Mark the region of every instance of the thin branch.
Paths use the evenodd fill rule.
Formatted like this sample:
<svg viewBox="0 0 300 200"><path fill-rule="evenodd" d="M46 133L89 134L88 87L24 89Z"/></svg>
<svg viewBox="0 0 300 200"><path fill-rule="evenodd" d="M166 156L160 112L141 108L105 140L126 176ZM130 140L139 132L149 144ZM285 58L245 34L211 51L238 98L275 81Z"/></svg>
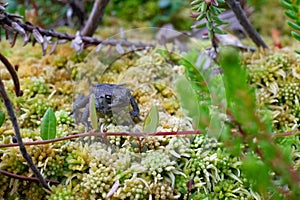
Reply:
<svg viewBox="0 0 300 200"><path fill-rule="evenodd" d="M29 177L20 175L5 171L5 170L0 169L0 174L2 174L11 178L12 178L28 181L34 182L38 182L40 180L35 177ZM54 184L60 184L60 182L55 180L45 179L46 182Z"/></svg>
<svg viewBox="0 0 300 200"><path fill-rule="evenodd" d="M235 0L225 0L225 1L230 8L232 9L240 23L243 27L247 33L248 35L252 40L258 47L268 48L268 47L258 33L253 27L246 16L242 8L241 7L240 3Z"/></svg>
<svg viewBox="0 0 300 200"><path fill-rule="evenodd" d="M300 132L300 130L298 130L298 133L292 131L283 133L275 134L272 136L277 138L278 137L285 137L289 136L298 135Z"/></svg>
<svg viewBox="0 0 300 200"><path fill-rule="evenodd" d="M88 20L81 32L81 35L86 36L92 36L96 30L103 17L105 9L109 1L110 0L96 0L94 3L93 8L90 15Z"/></svg>
<svg viewBox="0 0 300 200"><path fill-rule="evenodd" d="M74 139L82 137L95 136L126 136L139 137L158 136L169 136L186 135L190 135L203 134L203 132L197 130L195 131L187 131L167 132L158 132L149 134L143 133L123 132L96 132L92 130L88 132L79 134L66 136L64 137L47 140L43 140L30 142L24 142L24 145L28 146L33 145L37 145L44 144L53 143L66 140ZM18 146L18 144L14 143L10 143L12 144L1 144L0 147L1 148L11 147Z"/></svg>
<svg viewBox="0 0 300 200"><path fill-rule="evenodd" d="M161 136L168 136L187 135L191 135L204 134L200 131L195 130L197 131L188 131L168 132L158 132L150 134L141 133L123 132L96 132L92 131L84 133L82 133L74 135L64 136L64 137L47 140L40 140L29 142L24 142L25 147L26 146L37 145L53 143L62 141L67 140L76 139L76 138L92 136L120 136L141 137L145 137L152 136L150 137ZM287 132L283 133L271 135L275 138L279 137L290 136L298 133ZM8 144L0 144L0 150L1 148L14 147L19 145L15 143L12 143ZM232 134L236 134L241 135L241 133L239 132L232 132ZM298 135L300 132L299 130Z"/></svg>
<svg viewBox="0 0 300 200"><path fill-rule="evenodd" d="M21 96L23 95L23 91L20 88L19 80L16 72L14 68L8 60L0 53L0 59L5 66L9 72L12 78L14 83L16 96Z"/></svg>
<svg viewBox="0 0 300 200"><path fill-rule="evenodd" d="M15 29L12 24L16 23L26 31L32 33L34 29L35 30L39 30L37 31L43 36L48 36L56 38L60 40L64 40L71 41L75 39L75 36L64 33L60 33L53 30L47 30L33 25L29 23L24 23L17 19L18 16L16 16L6 13L7 12L1 13L0 11L0 24L3 28L4 25L6 27L5 31L6 30L8 26L11 30L15 31ZM133 46L137 48L144 47L153 47L154 45L149 43L135 42L128 41L122 40L121 41L113 39L104 40L86 36L81 37L83 44L84 42L84 46L97 45L101 44L104 45L109 45L114 46L119 45L128 47L132 47Z"/></svg>
<svg viewBox="0 0 300 200"><path fill-rule="evenodd" d="M40 182L46 189L50 190L50 188L37 168L34 164L23 143L19 127L15 113L11 102L5 90L4 85L0 77L0 94L4 102L4 104L6 108L14 129L18 144L21 152L28 165ZM6 67L8 67L9 72L11 73L15 83L17 83L16 87L16 91L17 97L20 93L20 86L18 85L19 81L18 77L17 77L16 73L11 70L12 67L6 58L1 54L0 58L3 63Z"/></svg>

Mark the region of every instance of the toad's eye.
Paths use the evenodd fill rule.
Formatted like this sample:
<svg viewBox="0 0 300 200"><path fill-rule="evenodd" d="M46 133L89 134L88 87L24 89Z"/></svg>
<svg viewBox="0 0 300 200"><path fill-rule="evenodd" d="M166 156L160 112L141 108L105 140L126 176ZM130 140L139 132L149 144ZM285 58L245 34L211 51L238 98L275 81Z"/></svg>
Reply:
<svg viewBox="0 0 300 200"><path fill-rule="evenodd" d="M111 95L105 95L105 100L106 98L107 103L111 103Z"/></svg>

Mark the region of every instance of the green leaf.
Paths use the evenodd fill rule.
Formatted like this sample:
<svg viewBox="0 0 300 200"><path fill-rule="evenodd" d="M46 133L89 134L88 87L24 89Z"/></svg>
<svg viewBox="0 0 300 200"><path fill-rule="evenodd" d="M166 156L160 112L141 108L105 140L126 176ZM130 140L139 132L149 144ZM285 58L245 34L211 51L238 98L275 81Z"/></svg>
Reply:
<svg viewBox="0 0 300 200"><path fill-rule="evenodd" d="M201 19L205 18L206 14L205 13L201 13L196 19L198 21L203 20ZM205 23L204 22L204 24L205 24Z"/></svg>
<svg viewBox="0 0 300 200"><path fill-rule="evenodd" d="M300 54L300 50L296 50L294 51L298 54Z"/></svg>
<svg viewBox="0 0 300 200"><path fill-rule="evenodd" d="M212 18L217 25L229 24L229 22L225 20L220 19L218 16L212 16Z"/></svg>
<svg viewBox="0 0 300 200"><path fill-rule="evenodd" d="M285 15L294 20L298 20L298 16L297 15L294 11L289 10L284 12L285 14Z"/></svg>
<svg viewBox="0 0 300 200"><path fill-rule="evenodd" d="M208 5L204 2L203 2L199 10L198 9L198 13L199 11L204 12L206 12L207 6Z"/></svg>
<svg viewBox="0 0 300 200"><path fill-rule="evenodd" d="M256 102L254 89L250 87L247 83L248 77L246 70L241 66L238 52L232 48L225 48L221 53L221 60L220 64L223 70L227 101L229 104L229 109L232 113L237 122L243 125L243 129L249 133L255 134L259 131L258 127L261 122L258 119L256 109Z"/></svg>
<svg viewBox="0 0 300 200"><path fill-rule="evenodd" d="M214 36L214 32L213 31L209 31L208 34L209 39L212 40Z"/></svg>
<svg viewBox="0 0 300 200"><path fill-rule="evenodd" d="M214 29L215 33L220 34L228 34L226 32L217 27L214 27Z"/></svg>
<svg viewBox="0 0 300 200"><path fill-rule="evenodd" d="M206 15L207 20L210 24L212 22L211 15L211 13L207 12Z"/></svg>
<svg viewBox="0 0 300 200"><path fill-rule="evenodd" d="M41 126L41 137L43 140L54 139L56 136L56 118L52 108L48 108L42 119Z"/></svg>
<svg viewBox="0 0 300 200"><path fill-rule="evenodd" d="M196 28L200 29L206 27L206 22L202 23L201 23L194 26L191 28Z"/></svg>
<svg viewBox="0 0 300 200"><path fill-rule="evenodd" d="M0 111L0 128L2 126L5 120L5 113L2 111Z"/></svg>
<svg viewBox="0 0 300 200"><path fill-rule="evenodd" d="M289 10L293 10L293 5L292 4L287 2L288 1L283 0L279 2L281 3L281 5L287 9Z"/></svg>
<svg viewBox="0 0 300 200"><path fill-rule="evenodd" d="M291 35L296 39L299 41L300 41L300 36L297 32L293 31L291 31Z"/></svg>
<svg viewBox="0 0 300 200"><path fill-rule="evenodd" d="M181 106L181 107L187 111L187 115L192 118L193 122L194 128L200 130L198 129L204 130L209 124L210 119L208 107L209 105L204 102L199 100L200 96L196 93L191 84L194 84L190 81L188 81L185 77L181 77L176 80L176 89Z"/></svg>
<svg viewBox="0 0 300 200"><path fill-rule="evenodd" d="M212 25L211 21L207 21L206 24L207 29L210 31L213 29L213 23Z"/></svg>
<svg viewBox="0 0 300 200"><path fill-rule="evenodd" d="M153 106L150 110L147 116L146 117L143 127L143 132L146 133L155 133L158 126L159 120L159 115L157 106Z"/></svg>
<svg viewBox="0 0 300 200"><path fill-rule="evenodd" d="M300 31L300 25L299 25L296 23L289 21L287 21L287 24L294 29L298 31Z"/></svg>
<svg viewBox="0 0 300 200"><path fill-rule="evenodd" d="M98 130L98 118L96 108L95 102L95 98L94 94L92 94L90 95L89 106L89 111L91 122L93 129Z"/></svg>
<svg viewBox="0 0 300 200"><path fill-rule="evenodd" d="M214 6L210 6L210 8L211 12L215 15L218 15L225 10L222 9Z"/></svg>
<svg viewBox="0 0 300 200"><path fill-rule="evenodd" d="M203 1L199 0L195 0L191 2L190 5L193 5L191 6L199 4Z"/></svg>

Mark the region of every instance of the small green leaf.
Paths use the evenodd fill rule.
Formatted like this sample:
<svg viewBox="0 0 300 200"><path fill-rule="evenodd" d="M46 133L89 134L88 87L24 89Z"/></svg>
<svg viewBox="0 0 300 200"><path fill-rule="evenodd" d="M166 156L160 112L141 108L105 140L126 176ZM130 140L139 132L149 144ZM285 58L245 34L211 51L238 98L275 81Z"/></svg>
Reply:
<svg viewBox="0 0 300 200"><path fill-rule="evenodd" d="M201 23L194 26L191 27L194 28L200 29L206 27L206 22L202 23Z"/></svg>
<svg viewBox="0 0 300 200"><path fill-rule="evenodd" d="M294 9L293 8L292 4L291 4L284 0L280 1L281 5L287 9L290 10Z"/></svg>
<svg viewBox="0 0 300 200"><path fill-rule="evenodd" d="M193 5L191 6L199 4L202 2L199 0L195 0L191 2L190 5Z"/></svg>
<svg viewBox="0 0 300 200"><path fill-rule="evenodd" d="M152 133L156 132L157 126L158 128L159 119L159 115L157 106L153 106L150 110L145 120L143 128L143 132L146 133Z"/></svg>
<svg viewBox="0 0 300 200"><path fill-rule="evenodd" d="M294 11L289 10L284 12L285 14L285 15L294 20L298 20L298 16L297 15Z"/></svg>
<svg viewBox="0 0 300 200"><path fill-rule="evenodd" d="M41 124L41 137L43 140L54 139L56 136L56 118L52 108L48 108L46 112L43 117Z"/></svg>
<svg viewBox="0 0 300 200"><path fill-rule="evenodd" d="M217 27L214 27L214 29L215 33L220 34L228 34L226 32Z"/></svg>
<svg viewBox="0 0 300 200"><path fill-rule="evenodd" d="M300 36L297 32L293 31L291 31L291 35L296 39L299 41L300 41Z"/></svg>
<svg viewBox="0 0 300 200"><path fill-rule="evenodd" d="M300 25L299 25L296 23L289 21L287 21L287 24L294 29L299 31L300 29Z"/></svg>
<svg viewBox="0 0 300 200"><path fill-rule="evenodd" d="M229 24L229 22L225 20L220 19L218 16L212 16L212 18L217 25Z"/></svg>
<svg viewBox="0 0 300 200"><path fill-rule="evenodd" d="M213 30L213 24L211 22L207 21L206 25L207 23L207 27L209 31Z"/></svg>
<svg viewBox="0 0 300 200"><path fill-rule="evenodd" d="M214 36L214 32L210 30L208 33L208 37L211 41L212 40Z"/></svg>
<svg viewBox="0 0 300 200"><path fill-rule="evenodd" d="M207 21L210 23L212 23L211 13L207 12L206 15Z"/></svg>
<svg viewBox="0 0 300 200"><path fill-rule="evenodd" d="M205 13L201 13L196 19L198 21L199 21L205 18L206 14ZM204 22L204 24L205 24L205 23Z"/></svg>
<svg viewBox="0 0 300 200"><path fill-rule="evenodd" d="M4 122L5 118L5 113L2 111L0 111L0 128Z"/></svg>
<svg viewBox="0 0 300 200"><path fill-rule="evenodd" d="M210 6L211 11L214 15L218 15L225 10L222 9L214 6Z"/></svg>
<svg viewBox="0 0 300 200"><path fill-rule="evenodd" d="M90 117L93 129L98 130L98 120L96 108L95 102L95 98L94 94L91 94L90 96L89 105L89 109Z"/></svg>
<svg viewBox="0 0 300 200"><path fill-rule="evenodd" d="M200 12L198 11L205 12L206 12L207 6L207 4L203 2L200 8L201 9L196 11Z"/></svg>

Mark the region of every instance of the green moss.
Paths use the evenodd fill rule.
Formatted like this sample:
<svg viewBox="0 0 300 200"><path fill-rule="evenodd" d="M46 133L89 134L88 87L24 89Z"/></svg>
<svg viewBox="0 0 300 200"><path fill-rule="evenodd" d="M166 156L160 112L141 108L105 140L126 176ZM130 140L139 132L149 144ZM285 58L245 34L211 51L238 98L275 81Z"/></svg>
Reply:
<svg viewBox="0 0 300 200"><path fill-rule="evenodd" d="M249 81L251 85L253 85L256 90L256 94L258 103L262 108L267 107L272 111L274 128L278 130L284 130L297 127L299 126L299 101L300 75L299 71L300 67L299 63L300 57L293 53L281 51L282 52L273 52L269 51L267 52L258 52L245 56L245 65L249 73Z"/></svg>
<svg viewBox="0 0 300 200"><path fill-rule="evenodd" d="M119 186L112 195L111 199L172 199L185 198L186 182L192 178L196 179L193 193L194 197L221 198L240 196L251 199L257 194L251 193L250 186L240 170L240 160L236 158L226 151L222 144L211 138L205 136L175 137L144 137L139 141L134 137L104 137L81 138L75 140L43 145L31 146L26 147L34 162L45 178L60 181L59 185L51 185L51 193L41 192L41 186L6 177L0 180L0 195L5 199L22 198L32 191L32 199L104 199L111 190L115 182L119 181ZM135 52L133 55L121 57L101 74L95 66L107 67L107 65L96 59L86 59L84 63L74 65L75 60L67 61L63 56L56 61L49 57L43 61L35 60L37 66L48 66L33 73L31 77L21 75L21 84L25 96L16 98L13 93L13 87L12 83L7 83L13 103L18 107L16 114L21 125L22 135L25 141L39 140L39 121L48 107L54 108L58 124L57 131L59 137L82 132L82 126L73 124L73 119L69 114L72 109L74 89L89 92L89 88L82 79L72 85L71 78L65 74L61 76L57 75L74 67L82 77L98 82L125 83L132 91L139 104L142 118L146 116L153 105L158 105L160 120L157 131L167 131L192 130L192 125L190 119L185 117L179 107L172 85L175 75L182 72L166 61L164 57L155 50ZM1 169L27 176L31 174L18 148L0 149L0 163ZM143 122L131 127L120 125L109 124L101 128L107 131L137 131L142 130ZM0 141L7 143L13 134L11 126L5 123L2 131L5 136ZM16 189L17 193L11 196L10 190ZM284 57L275 62L281 62ZM288 68L286 63L284 69Z"/></svg>

